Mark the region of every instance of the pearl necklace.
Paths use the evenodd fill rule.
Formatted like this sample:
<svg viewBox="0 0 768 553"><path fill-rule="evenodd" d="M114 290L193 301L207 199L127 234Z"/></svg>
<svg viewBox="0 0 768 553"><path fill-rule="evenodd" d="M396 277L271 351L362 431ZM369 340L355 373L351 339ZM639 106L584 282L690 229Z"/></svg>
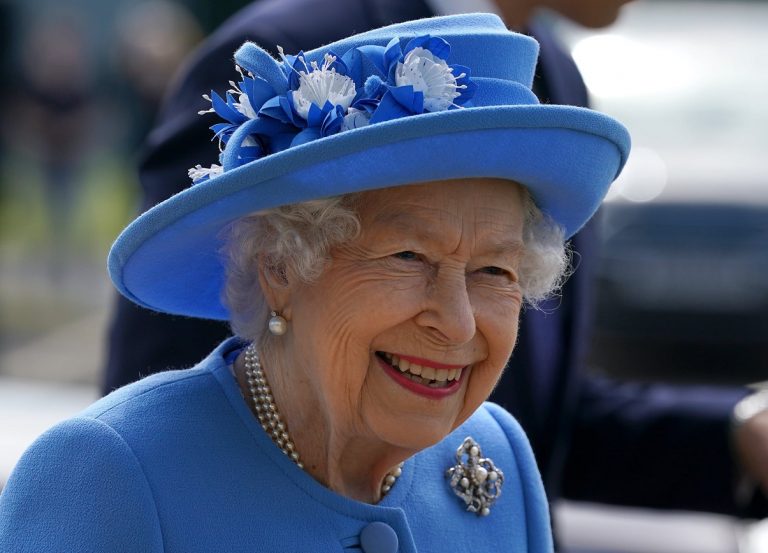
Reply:
<svg viewBox="0 0 768 553"><path fill-rule="evenodd" d="M288 429L277 408L275 401L263 370L254 344L250 343L245 350L244 357L247 381L257 417L262 427L276 445L300 468L305 468L288 433ZM381 486L381 493L382 497L388 493L402 472L403 463L399 463L397 467L387 474Z"/></svg>

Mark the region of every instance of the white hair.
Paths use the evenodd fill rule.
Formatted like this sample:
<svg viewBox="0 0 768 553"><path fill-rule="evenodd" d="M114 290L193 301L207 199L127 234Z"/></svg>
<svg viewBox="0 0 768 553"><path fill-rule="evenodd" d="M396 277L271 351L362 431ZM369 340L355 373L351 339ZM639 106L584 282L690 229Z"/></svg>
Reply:
<svg viewBox="0 0 768 553"><path fill-rule="evenodd" d="M249 341L255 341L262 351L269 347L270 334L265 331L270 313L259 283L259 259L263 260L265 269L275 279L285 279L288 274L310 284L319 277L329 261L332 249L355 238L360 233L360 221L354 205L360 194L349 194L341 196L292 204L262 211L242 218L230 225L223 252L226 258L226 282L224 300L229 309L231 327L235 334ZM524 299L529 306L536 308L540 302L558 291L567 277L570 253L565 244L563 229L537 208L526 189L522 187L525 217L523 234L524 252L519 269L520 281Z"/></svg>

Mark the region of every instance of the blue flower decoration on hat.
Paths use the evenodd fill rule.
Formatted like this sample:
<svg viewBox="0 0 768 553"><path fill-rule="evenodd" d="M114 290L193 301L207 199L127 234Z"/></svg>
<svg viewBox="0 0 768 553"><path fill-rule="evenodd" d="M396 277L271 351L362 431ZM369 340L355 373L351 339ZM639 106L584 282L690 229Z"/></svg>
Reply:
<svg viewBox="0 0 768 553"><path fill-rule="evenodd" d="M320 60L308 60L304 53L288 56L279 48L281 63L273 59L275 67L265 64L262 53L259 68L272 68L261 74L236 65L241 79L222 97L214 91L203 97L211 103L211 108L200 113L215 113L225 121L211 126L221 151L220 163L207 168L198 165L188 171L193 184L201 183L228 170L280 151L341 132L404 117L468 106L477 88L467 67L447 64L451 45L442 38L425 35L411 39L403 48L401 38L395 37L385 46L369 45L352 48L341 57L328 50Z"/></svg>
<svg viewBox="0 0 768 553"><path fill-rule="evenodd" d="M384 55L387 66L387 81L377 88L378 92L385 91L377 108L372 116L372 122L384 121L400 117L457 108L467 103L474 94L477 86L469 77L470 70L466 67L457 65L448 65L446 61L450 53L450 45L442 38L426 35L412 39L403 50L398 39L393 39L386 48ZM376 81L375 76L368 79L366 86L370 88Z"/></svg>

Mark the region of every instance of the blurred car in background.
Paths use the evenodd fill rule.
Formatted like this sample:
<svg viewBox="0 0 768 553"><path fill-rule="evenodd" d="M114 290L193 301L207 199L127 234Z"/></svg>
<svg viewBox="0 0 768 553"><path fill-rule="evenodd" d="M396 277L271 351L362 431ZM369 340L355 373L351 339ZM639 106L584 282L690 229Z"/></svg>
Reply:
<svg viewBox="0 0 768 553"><path fill-rule="evenodd" d="M768 56L768 2L638 1L626 6L618 23L603 32L591 32L557 21L558 30L571 49L588 85L594 107L614 116L627 125L633 137L633 151L623 175L614 186L602 211L602 257L597 276L596 330L591 365L616 376L637 379L741 384L768 379L768 73L763 65Z"/></svg>
<svg viewBox="0 0 768 553"><path fill-rule="evenodd" d="M589 366L612 376L630 380L743 384L768 379L768 72L764 66L768 55L768 1L639 0L624 7L618 23L607 29L593 32L554 18L553 23L574 56L589 89L593 106L627 124L633 139L633 150L625 169L601 210L602 252L596 275L596 330ZM752 525L715 515L659 512L562 502L554 506L555 521L567 553L760 553L768 551L768 520Z"/></svg>
<svg viewBox="0 0 768 553"><path fill-rule="evenodd" d="M768 207L733 204L712 204L651 202L647 204L611 203L603 215L603 250L596 281L598 288L593 363L626 377L643 380L703 381L712 383L741 384L765 379L768 374Z"/></svg>

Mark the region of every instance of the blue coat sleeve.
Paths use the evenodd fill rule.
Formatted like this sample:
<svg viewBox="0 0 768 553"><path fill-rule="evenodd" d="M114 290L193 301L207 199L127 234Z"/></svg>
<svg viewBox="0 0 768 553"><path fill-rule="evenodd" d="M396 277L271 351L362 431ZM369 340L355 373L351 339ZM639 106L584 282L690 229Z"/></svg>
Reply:
<svg viewBox="0 0 768 553"><path fill-rule="evenodd" d="M137 552L152 553L164 551L161 530L152 494L139 462L124 440L109 426L95 419L79 418L61 423L44 434L25 452L10 477L0 497L0 551L6 553L68 551L83 553Z"/></svg>

